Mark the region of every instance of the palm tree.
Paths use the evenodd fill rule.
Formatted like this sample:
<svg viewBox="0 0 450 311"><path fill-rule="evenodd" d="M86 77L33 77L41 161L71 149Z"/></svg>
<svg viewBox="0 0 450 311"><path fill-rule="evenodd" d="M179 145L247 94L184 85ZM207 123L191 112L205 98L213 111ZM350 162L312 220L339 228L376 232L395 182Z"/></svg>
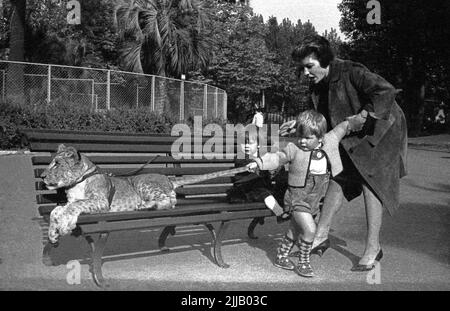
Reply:
<svg viewBox="0 0 450 311"><path fill-rule="evenodd" d="M178 77L182 74L206 66L211 56L211 42L204 33L208 19L207 12L201 0L122 0L115 8L115 20L122 43L120 53L122 60L122 67L128 71L166 76ZM166 79L158 79L161 96L156 110L161 112L167 100Z"/></svg>

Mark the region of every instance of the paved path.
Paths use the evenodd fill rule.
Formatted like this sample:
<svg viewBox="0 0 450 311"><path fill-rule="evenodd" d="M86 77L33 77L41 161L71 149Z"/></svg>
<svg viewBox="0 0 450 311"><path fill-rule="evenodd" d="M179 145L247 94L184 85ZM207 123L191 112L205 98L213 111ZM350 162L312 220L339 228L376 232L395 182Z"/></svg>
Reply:
<svg viewBox="0 0 450 311"><path fill-rule="evenodd" d="M110 282L112 290L374 290L450 290L450 250L448 239L450 232L450 153L410 149L409 157L409 175L401 181L401 208L395 216L385 215L381 238L384 256L377 274L355 273L349 270L363 252L365 231L365 216L361 198L355 200L340 211L333 224L332 248L326 252L323 258L313 256L312 263L317 275L314 279L302 278L289 271L281 270L271 265L276 246L285 229L285 225L277 225L274 220L268 220L265 225L256 229L259 239L254 241L248 240L245 233L248 222L236 222L231 225L223 247L224 260L232 266L228 269L222 269L213 264L210 253L209 232L201 227L190 226L179 229L176 237L169 237L167 243L172 251L163 254L158 251L157 244L158 230L117 233L111 234L106 251L107 258L104 264L104 275ZM67 237L61 244L54 256L60 264L54 267L47 267L41 264L42 246L39 225L32 218L38 216L34 206L33 181L29 179L31 166L28 155L0 155L0 259L0 289L39 290L99 290L92 282L85 260L81 265L81 284L69 285L65 279L71 270L65 265L69 260L86 258L89 249L85 241Z"/></svg>

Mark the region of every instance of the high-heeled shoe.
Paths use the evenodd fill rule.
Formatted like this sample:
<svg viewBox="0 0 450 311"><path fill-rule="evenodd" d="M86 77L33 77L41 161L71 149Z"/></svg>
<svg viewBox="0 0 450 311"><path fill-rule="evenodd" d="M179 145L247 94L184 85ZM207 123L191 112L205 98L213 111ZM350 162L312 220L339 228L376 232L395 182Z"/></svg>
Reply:
<svg viewBox="0 0 450 311"><path fill-rule="evenodd" d="M351 271L356 272L360 272L369 271L375 268L375 261L379 261L378 262L382 259L383 255L382 249L380 249L380 250L376 256L373 263L368 265L360 264L359 263L352 267Z"/></svg>
<svg viewBox="0 0 450 311"><path fill-rule="evenodd" d="M329 238L328 238L321 243L315 247L311 250L311 254L316 254L322 257L325 252L329 247L330 249L331 244Z"/></svg>

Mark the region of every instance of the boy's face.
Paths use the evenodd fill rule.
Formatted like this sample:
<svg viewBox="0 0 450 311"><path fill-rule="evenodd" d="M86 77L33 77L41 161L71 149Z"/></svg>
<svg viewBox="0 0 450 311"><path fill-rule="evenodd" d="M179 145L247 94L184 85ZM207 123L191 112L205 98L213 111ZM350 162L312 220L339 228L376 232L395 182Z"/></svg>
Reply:
<svg viewBox="0 0 450 311"><path fill-rule="evenodd" d="M255 155L257 152L257 142L256 137L250 137L246 143L240 145L241 147L242 152L248 155Z"/></svg>
<svg viewBox="0 0 450 311"><path fill-rule="evenodd" d="M321 137L320 140L316 135L307 133L309 134L303 134L298 137L298 144L299 148L305 151L311 151L318 147L322 141Z"/></svg>

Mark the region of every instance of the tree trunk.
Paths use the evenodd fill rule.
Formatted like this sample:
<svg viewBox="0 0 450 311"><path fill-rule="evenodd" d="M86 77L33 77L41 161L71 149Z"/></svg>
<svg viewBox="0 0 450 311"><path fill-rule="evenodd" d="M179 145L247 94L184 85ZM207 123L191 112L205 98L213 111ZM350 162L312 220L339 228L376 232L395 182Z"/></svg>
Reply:
<svg viewBox="0 0 450 311"><path fill-rule="evenodd" d="M25 30L25 22L26 0L15 0L11 2L12 8L11 27L10 48L9 61L24 61ZM7 99L9 102L18 104L24 101L24 66L20 64L9 64L7 72L7 77L6 81Z"/></svg>

